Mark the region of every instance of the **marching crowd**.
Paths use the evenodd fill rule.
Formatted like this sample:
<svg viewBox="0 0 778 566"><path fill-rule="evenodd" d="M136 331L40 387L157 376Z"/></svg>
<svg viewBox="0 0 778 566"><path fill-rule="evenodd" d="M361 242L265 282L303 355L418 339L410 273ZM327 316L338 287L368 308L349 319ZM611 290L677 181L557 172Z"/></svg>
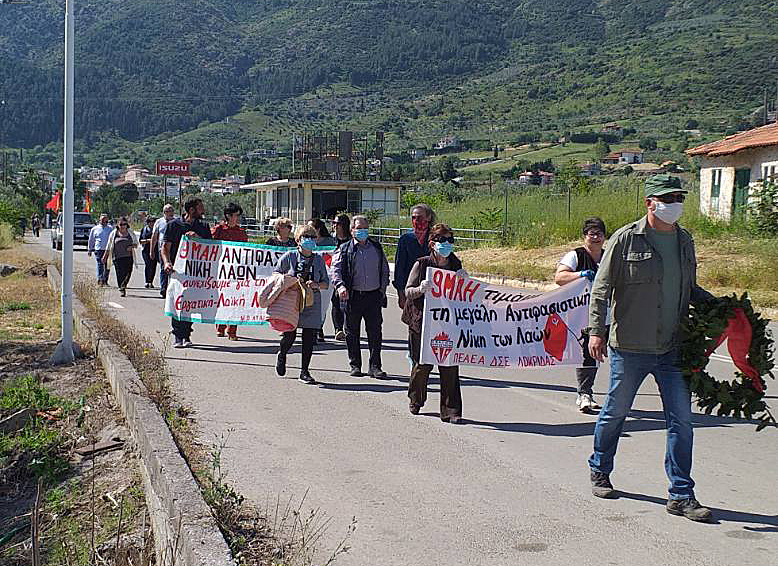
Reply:
<svg viewBox="0 0 778 566"><path fill-rule="evenodd" d="M691 474L693 434L691 415L691 396L678 364L679 328L691 302L705 301L712 296L697 285L695 250L690 234L678 225L686 192L677 177L657 175L646 180L644 191L645 216L614 231L606 241L606 224L598 217L587 218L582 225L583 244L561 257L553 279L559 286L584 278L592 282L588 327L584 335L584 365L577 369L577 410L598 415L594 433L594 449L588 461L593 495L605 498L618 496L610 480L619 439L636 394L646 375L652 374L658 385L667 425L665 467L670 483L667 512L697 521L710 521L712 512L696 502ZM368 217L339 215L331 221L331 233L322 219L313 219L296 229L287 217L274 220L275 235L266 244L287 249L274 269L278 274L297 278L308 299L300 309L297 325L282 332L276 360L276 374L286 376L288 354L300 328L302 342L301 383L316 384L309 367L316 343L324 339L321 291L333 287L330 309L336 340L346 342L351 376L364 376L360 340L363 321L368 344L367 376L386 379L381 357L383 316L390 280L396 290L403 321L408 327L408 351L412 364L408 389L409 412L417 415L427 400L427 385L432 366L420 362L421 330L425 295L432 287L425 277L428 265L466 275L461 262L453 251L456 240L452 228L437 221L432 208L420 203L411 209L412 230L401 237L397 244L393 279L382 243L371 235ZM104 214L89 235L89 253L96 255L98 284L106 286L111 264L115 266L117 284L123 296L133 268L133 250L140 246L145 264L145 287L152 288L157 263L160 267L160 293L163 297L181 239L185 235L208 239L247 241L247 234L240 225L241 207L230 203L224 210L224 220L211 228L203 219L204 207L200 198L186 201L182 218L175 217L172 205L165 205L161 219L148 219L137 240L125 217L113 228ZM462 422L462 401L458 366L440 366L440 420L450 423ZM597 368L607 355L611 359L608 392L600 408L592 394ZM191 346L192 322L171 319L174 348ZM316 249L326 246L337 247L329 271ZM237 326L216 325L216 334L237 340Z"/></svg>

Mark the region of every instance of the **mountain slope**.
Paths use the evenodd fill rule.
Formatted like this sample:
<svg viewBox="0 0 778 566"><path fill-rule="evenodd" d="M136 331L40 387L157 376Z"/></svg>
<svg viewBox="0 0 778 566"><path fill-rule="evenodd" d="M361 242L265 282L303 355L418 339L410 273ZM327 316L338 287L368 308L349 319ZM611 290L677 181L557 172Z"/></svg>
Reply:
<svg viewBox="0 0 778 566"><path fill-rule="evenodd" d="M285 110L296 127L314 123L323 115L330 122L358 119L359 111L372 117L372 123L411 134L447 129L492 132L549 131L610 117L628 118L652 114L741 114L759 104L763 83L773 82L768 63L775 43L770 29L776 20L776 2L701 0L488 0L478 3L461 0L269 0L261 2L250 0L81 0L76 14L77 76L76 135L89 143L98 132L109 131L132 141L160 133L190 130L205 121L216 121L244 109ZM62 1L42 0L34 4L0 5L0 99L5 99L2 133L9 145L30 146L61 138L62 59ZM320 86L348 82L362 95L377 92L389 94L380 108L354 104L346 114L315 104L317 118L311 119L311 105L302 102ZM349 92L349 104L360 99Z"/></svg>

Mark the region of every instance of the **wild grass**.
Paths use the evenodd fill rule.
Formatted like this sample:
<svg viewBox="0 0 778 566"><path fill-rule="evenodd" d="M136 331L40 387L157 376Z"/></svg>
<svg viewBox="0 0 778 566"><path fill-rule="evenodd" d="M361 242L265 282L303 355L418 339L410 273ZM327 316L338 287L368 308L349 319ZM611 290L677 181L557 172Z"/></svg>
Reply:
<svg viewBox="0 0 778 566"><path fill-rule="evenodd" d="M13 229L10 224L3 222L0 225L0 249L8 249L12 247L14 243L14 236Z"/></svg>

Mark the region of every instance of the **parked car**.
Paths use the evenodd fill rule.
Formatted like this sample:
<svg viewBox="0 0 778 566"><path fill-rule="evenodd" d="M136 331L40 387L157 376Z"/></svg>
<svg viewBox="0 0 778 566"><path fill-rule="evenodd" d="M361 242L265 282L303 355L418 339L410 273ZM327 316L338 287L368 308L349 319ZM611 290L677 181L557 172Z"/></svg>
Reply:
<svg viewBox="0 0 778 566"><path fill-rule="evenodd" d="M74 246L79 245L88 246L88 240L90 231L94 224L90 214L85 212L74 212L74 227L73 240ZM62 250L63 240L63 214L60 212L57 217L56 221L52 228L51 232L52 248L58 250Z"/></svg>

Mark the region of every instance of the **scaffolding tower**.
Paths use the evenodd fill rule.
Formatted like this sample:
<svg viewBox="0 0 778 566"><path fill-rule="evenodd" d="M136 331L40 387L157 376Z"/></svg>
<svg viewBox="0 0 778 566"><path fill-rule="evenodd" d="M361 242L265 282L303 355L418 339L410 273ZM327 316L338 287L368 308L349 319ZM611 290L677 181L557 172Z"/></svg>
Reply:
<svg viewBox="0 0 778 566"><path fill-rule="evenodd" d="M293 170L290 177L298 179L321 179L366 181L380 179L383 167L384 149L384 132L378 131L373 134L344 131L335 132L315 131L295 136L293 151Z"/></svg>

